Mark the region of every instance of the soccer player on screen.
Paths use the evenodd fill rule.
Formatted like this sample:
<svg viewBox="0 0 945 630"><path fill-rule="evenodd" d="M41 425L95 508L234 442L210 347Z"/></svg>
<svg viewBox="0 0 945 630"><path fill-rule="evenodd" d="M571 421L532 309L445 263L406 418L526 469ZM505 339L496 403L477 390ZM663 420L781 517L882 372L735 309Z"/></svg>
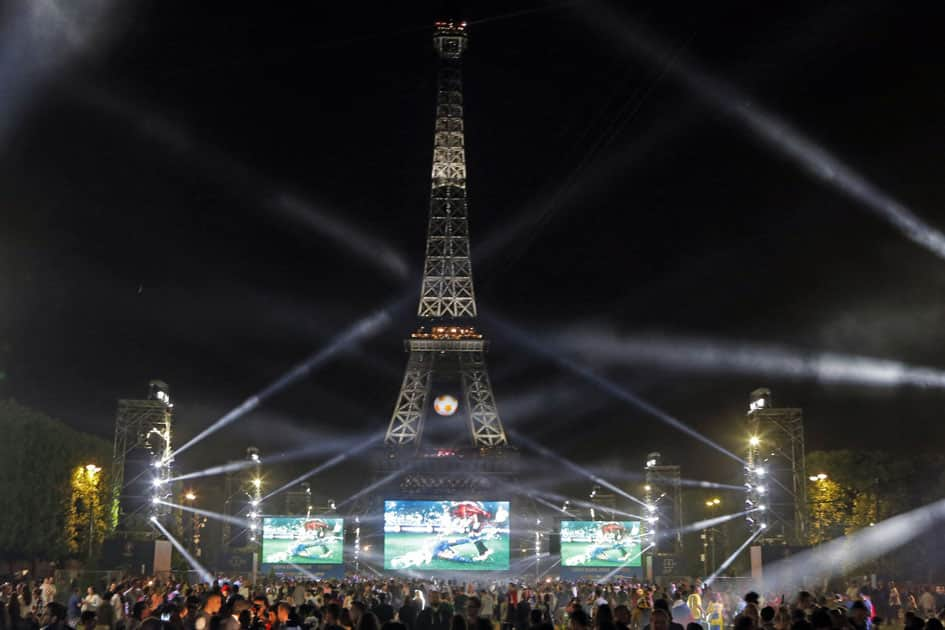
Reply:
<svg viewBox="0 0 945 630"><path fill-rule="evenodd" d="M621 562L628 562L631 558L631 554L624 544L624 538L627 532L625 527L619 523L612 522L602 524L595 533L595 545L588 551L572 558L569 564L574 565L583 565L592 560L609 561L608 552L615 550L619 551L620 555L617 559Z"/></svg>
<svg viewBox="0 0 945 630"><path fill-rule="evenodd" d="M441 558L463 562L480 562L489 558L494 552L484 544L483 539L488 537L488 531L486 527L494 517L480 502L468 501L461 501L449 506L449 532L462 533L462 537L452 539L446 538L438 542L434 549L434 555ZM458 555L452 547L471 542L476 548L478 555L470 558Z"/></svg>
<svg viewBox="0 0 945 630"><path fill-rule="evenodd" d="M312 547L318 549L318 554L314 556L321 559L330 557L332 553L327 543L331 542L335 542L336 538L332 534L332 529L330 525L321 519L314 519L305 522L298 536L297 544L292 547L289 552L289 557L296 556L309 557L309 551Z"/></svg>

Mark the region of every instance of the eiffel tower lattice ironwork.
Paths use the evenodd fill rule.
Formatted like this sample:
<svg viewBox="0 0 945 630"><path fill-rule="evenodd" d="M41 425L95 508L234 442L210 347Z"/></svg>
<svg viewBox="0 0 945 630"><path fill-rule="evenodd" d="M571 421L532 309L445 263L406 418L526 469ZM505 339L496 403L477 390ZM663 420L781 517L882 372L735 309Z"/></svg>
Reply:
<svg viewBox="0 0 945 630"><path fill-rule="evenodd" d="M472 326L477 314L470 256L467 204L462 89L460 62L468 41L464 22L437 22L432 40L440 58L433 157L431 198L424 270L418 312L422 325L405 343L409 356L403 382L386 435L387 445L420 447L427 418L436 419L434 430L428 429L428 437L446 436L448 442L458 434L456 421L461 417L466 422L475 447L505 447L508 442L496 405L485 362L487 342ZM459 401L452 395L461 392Z"/></svg>

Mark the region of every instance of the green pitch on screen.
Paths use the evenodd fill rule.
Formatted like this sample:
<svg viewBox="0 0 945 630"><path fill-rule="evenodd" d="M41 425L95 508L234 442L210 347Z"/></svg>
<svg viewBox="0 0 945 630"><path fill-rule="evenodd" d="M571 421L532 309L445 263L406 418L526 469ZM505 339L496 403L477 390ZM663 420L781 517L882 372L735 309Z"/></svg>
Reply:
<svg viewBox="0 0 945 630"><path fill-rule="evenodd" d="M343 518L305 517L268 517L263 519L262 564L277 564L288 563L301 565L308 564L343 564L344 537Z"/></svg>
<svg viewBox="0 0 945 630"><path fill-rule="evenodd" d="M562 566L571 567L641 567L640 523L635 521L562 521L561 526L561 556Z"/></svg>
<svg viewBox="0 0 945 630"><path fill-rule="evenodd" d="M448 571L463 570L479 571L508 570L510 562L509 539L508 534L503 533L496 537L485 542L493 552L491 556L484 561L466 563L448 560L436 557L431 558L429 563L419 563L407 568L412 568L424 570L444 570ZM430 542L436 537L422 533L402 533L386 533L385 538L385 568L401 568L392 566L393 560L411 552L428 547ZM477 552L472 542L455 547L458 553L467 556L474 556Z"/></svg>

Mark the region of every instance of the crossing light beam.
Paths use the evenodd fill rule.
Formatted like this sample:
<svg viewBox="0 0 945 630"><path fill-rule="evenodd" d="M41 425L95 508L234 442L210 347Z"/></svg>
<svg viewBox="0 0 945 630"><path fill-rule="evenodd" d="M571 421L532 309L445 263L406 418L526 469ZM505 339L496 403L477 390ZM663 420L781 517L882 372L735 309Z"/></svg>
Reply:
<svg viewBox="0 0 945 630"><path fill-rule="evenodd" d="M778 116L752 103L748 97L733 86L709 75L694 63L677 56L675 62L666 66L666 71L700 100L739 123L756 138L827 186L855 201L862 207L888 223L906 237L940 258L945 259L945 234L920 218L916 213L800 131ZM617 45L661 68L673 53L656 38L630 22L602 2L594 2L592 11L582 11L582 15L615 41Z"/></svg>
<svg viewBox="0 0 945 630"><path fill-rule="evenodd" d="M164 535L185 559L195 571L197 571L201 579L208 584L212 584L214 580L214 575L204 567L200 563L160 522L156 517L152 517L150 522L156 528L161 531Z"/></svg>
<svg viewBox="0 0 945 630"><path fill-rule="evenodd" d="M603 365L631 365L648 364L688 371L749 374L812 380L825 384L848 384L881 387L912 386L926 388L945 388L945 371L925 366L913 366L899 361L863 356L834 353L800 351L780 346L688 337L657 336L646 334L632 334L620 335L606 330L578 329L555 335L558 345Z"/></svg>
<svg viewBox="0 0 945 630"><path fill-rule="evenodd" d="M743 465L747 463L744 460L676 418L646 401L627 389L620 386L603 376L597 374L588 367L579 363L568 357L564 353L549 345L547 340L540 341L512 324L489 316L489 321L496 327L504 331L509 338L538 355L547 357L562 367L580 376L606 393L621 401L626 403L710 447L724 455Z"/></svg>
<svg viewBox="0 0 945 630"><path fill-rule="evenodd" d="M376 334L389 324L391 317L390 312L394 307L388 307L360 320L344 331L325 347L315 352L255 395L250 397L176 450L173 455L175 457L228 425L259 407L264 401L304 378L338 353L351 345Z"/></svg>

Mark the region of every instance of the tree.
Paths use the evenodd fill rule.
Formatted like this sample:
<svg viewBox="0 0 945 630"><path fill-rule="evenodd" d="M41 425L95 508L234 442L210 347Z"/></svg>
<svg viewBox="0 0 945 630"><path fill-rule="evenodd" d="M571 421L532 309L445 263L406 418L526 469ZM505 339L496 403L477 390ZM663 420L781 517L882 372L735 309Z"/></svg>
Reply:
<svg viewBox="0 0 945 630"><path fill-rule="evenodd" d="M945 495L945 456L936 452L920 455L901 455L883 451L860 451L838 450L810 452L807 458L807 469L812 475L808 489L810 523L809 543L814 545L857 532L898 514L917 509L943 499ZM915 539L908 541L884 556L867 561L860 561L861 550L850 548L848 571L857 568L891 577L931 581L934 571L940 571L944 538L939 528L934 528Z"/></svg>
<svg viewBox="0 0 945 630"><path fill-rule="evenodd" d="M63 423L13 401L0 401L0 423L5 439L0 442L0 503L6 508L0 512L0 556L9 559L57 559L70 555L69 513L72 502L71 478L78 467L93 463L103 468L99 485L102 492L108 486L107 466L111 456L109 444L102 439L74 430Z"/></svg>
<svg viewBox="0 0 945 630"><path fill-rule="evenodd" d="M75 555L85 555L101 543L110 527L110 516L107 499L108 498L107 485L103 481L100 468L88 465L75 467L70 480L70 494L66 507L66 515L65 534L68 551Z"/></svg>

